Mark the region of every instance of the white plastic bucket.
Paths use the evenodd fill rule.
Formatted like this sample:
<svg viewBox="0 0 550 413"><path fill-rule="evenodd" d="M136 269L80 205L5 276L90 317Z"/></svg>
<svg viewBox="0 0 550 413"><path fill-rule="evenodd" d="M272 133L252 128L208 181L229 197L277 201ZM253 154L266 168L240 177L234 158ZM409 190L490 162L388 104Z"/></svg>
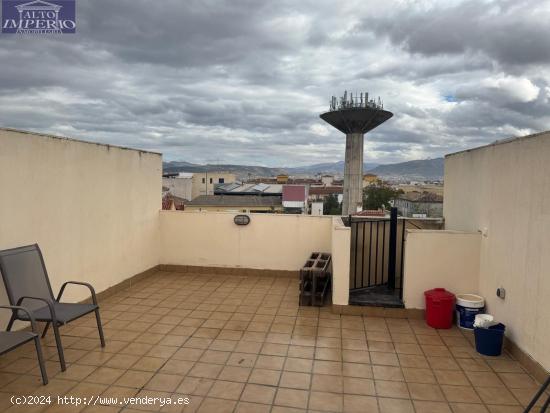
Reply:
<svg viewBox="0 0 550 413"><path fill-rule="evenodd" d="M473 294L458 294L456 297L456 301L457 323L460 328L472 330L476 315L479 314L484 313L485 302L483 297Z"/></svg>

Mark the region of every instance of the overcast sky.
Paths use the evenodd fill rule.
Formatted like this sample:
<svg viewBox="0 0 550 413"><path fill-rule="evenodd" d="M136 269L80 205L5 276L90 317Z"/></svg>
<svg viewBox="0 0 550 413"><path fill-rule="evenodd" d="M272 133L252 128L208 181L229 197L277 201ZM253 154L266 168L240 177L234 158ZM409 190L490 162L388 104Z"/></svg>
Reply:
<svg viewBox="0 0 550 413"><path fill-rule="evenodd" d="M365 137L365 161L383 163L434 157L501 139L550 129L550 0L397 1L251 0L210 1L180 0L77 0L77 35L27 36L0 34L0 125L162 152L166 160L182 160L198 163L241 163L274 166L290 166L344 160L344 135L320 120L319 114L327 110L330 97L348 91L366 91L383 99L385 108L395 116Z"/></svg>

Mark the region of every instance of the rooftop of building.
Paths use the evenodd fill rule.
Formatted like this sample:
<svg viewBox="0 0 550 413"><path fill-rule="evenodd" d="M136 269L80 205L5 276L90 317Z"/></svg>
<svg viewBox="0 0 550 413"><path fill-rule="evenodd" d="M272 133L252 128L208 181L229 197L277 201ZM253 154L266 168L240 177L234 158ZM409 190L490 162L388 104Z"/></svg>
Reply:
<svg viewBox="0 0 550 413"><path fill-rule="evenodd" d="M432 192L422 191L424 192L415 191L411 191L405 193L398 196L398 198L412 202L433 203L443 203L443 196Z"/></svg>
<svg viewBox="0 0 550 413"><path fill-rule="evenodd" d="M243 183L236 182L232 183L215 184L215 194L240 195L244 195L248 194L265 196L266 195L282 195L282 184L270 183Z"/></svg>
<svg viewBox="0 0 550 413"><path fill-rule="evenodd" d="M335 194L339 194L343 193L343 187L341 186L326 186L322 187L313 186L309 188L309 195L324 195Z"/></svg>
<svg viewBox="0 0 550 413"><path fill-rule="evenodd" d="M237 207L257 207L261 206L266 207L282 206L282 200L280 196L268 196L246 195L239 196L221 195L201 195L190 201L185 203L186 206L214 206Z"/></svg>

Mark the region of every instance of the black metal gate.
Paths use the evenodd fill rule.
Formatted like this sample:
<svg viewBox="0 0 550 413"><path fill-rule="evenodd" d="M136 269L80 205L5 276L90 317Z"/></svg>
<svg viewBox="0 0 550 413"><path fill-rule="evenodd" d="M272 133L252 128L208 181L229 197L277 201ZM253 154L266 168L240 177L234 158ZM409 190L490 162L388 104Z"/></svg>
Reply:
<svg viewBox="0 0 550 413"><path fill-rule="evenodd" d="M397 210L392 208L390 218L376 219L377 218L348 217L348 223L351 227L350 284L350 291L365 289L373 289L378 286L380 290L387 290L391 295L396 294L402 299L404 243L406 220L397 218Z"/></svg>

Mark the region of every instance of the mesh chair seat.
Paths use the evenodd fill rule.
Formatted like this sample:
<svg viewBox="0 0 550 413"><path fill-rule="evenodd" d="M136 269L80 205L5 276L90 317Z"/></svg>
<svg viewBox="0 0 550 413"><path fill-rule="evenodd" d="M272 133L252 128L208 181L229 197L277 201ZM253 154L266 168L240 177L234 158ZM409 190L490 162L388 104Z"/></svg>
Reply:
<svg viewBox="0 0 550 413"><path fill-rule="evenodd" d="M56 317L58 322L64 324L76 319L84 315L93 312L99 307L94 304L85 304L65 303L53 302L53 306L55 311ZM34 317L38 321L51 321L52 319L50 311L48 306L45 306L31 311ZM28 320L28 316L21 312L18 316L19 319L24 320Z"/></svg>
<svg viewBox="0 0 550 413"><path fill-rule="evenodd" d="M34 339L38 335L32 332L24 331L8 332L0 331L0 355L18 346Z"/></svg>
<svg viewBox="0 0 550 413"><path fill-rule="evenodd" d="M105 342L94 288L88 283L77 281L68 281L62 284L57 298L54 297L42 253L37 244L29 245L0 251L0 271L13 312L6 330L10 331L16 319L28 321L33 319L46 322L42 335L44 337L51 323L53 329L62 372L66 370L66 365L59 330L59 325L65 324L91 312L95 312L97 325L101 346L105 347ZM60 300L67 285L85 287L89 289L93 304L83 304L61 303ZM55 319L49 308L48 303L54 307ZM30 312L31 316L23 311L22 303L25 310Z"/></svg>

